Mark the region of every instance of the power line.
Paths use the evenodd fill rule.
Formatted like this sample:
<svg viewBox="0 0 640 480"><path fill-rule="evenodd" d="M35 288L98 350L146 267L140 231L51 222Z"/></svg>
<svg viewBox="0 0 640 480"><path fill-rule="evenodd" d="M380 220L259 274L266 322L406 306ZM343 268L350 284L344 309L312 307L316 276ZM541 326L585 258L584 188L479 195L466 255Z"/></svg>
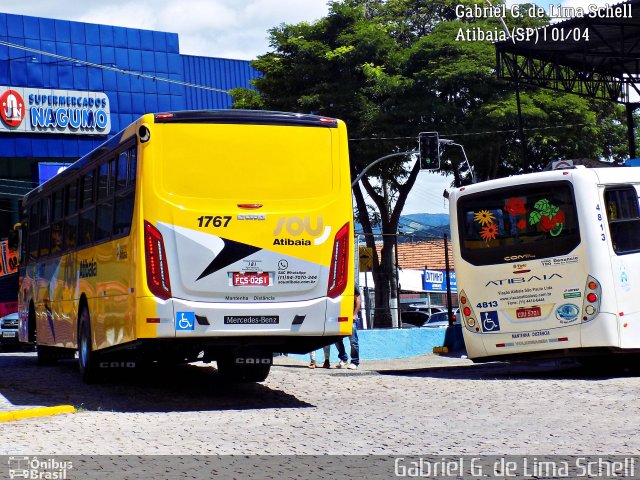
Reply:
<svg viewBox="0 0 640 480"><path fill-rule="evenodd" d="M506 130L501 130L460 133L441 133L440 137L460 137L482 135L501 133L516 133L518 129L510 129ZM533 127L523 129L526 131L535 131L562 128L570 128L584 126L595 126L595 123L581 123L577 124L548 126L544 127ZM360 141L383 140L404 140L413 139L417 141L417 136L402 136L400 137L373 137L353 138L349 138L349 141Z"/></svg>
<svg viewBox="0 0 640 480"><path fill-rule="evenodd" d="M139 78L143 78L175 84L183 86L222 93L229 94L229 91L212 87L185 82L177 80L124 69L114 66L104 65L61 55L32 48L3 41L0 41L0 45L9 47L40 55L46 56L69 62L73 64L80 64L91 67L112 71L123 74L135 76Z"/></svg>

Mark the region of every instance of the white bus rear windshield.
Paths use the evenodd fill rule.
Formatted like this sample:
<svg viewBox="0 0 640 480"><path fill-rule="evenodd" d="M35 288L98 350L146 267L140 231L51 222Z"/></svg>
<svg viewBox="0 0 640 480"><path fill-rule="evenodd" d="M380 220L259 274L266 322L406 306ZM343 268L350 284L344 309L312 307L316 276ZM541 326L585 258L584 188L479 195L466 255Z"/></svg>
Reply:
<svg viewBox="0 0 640 480"><path fill-rule="evenodd" d="M324 127L229 124L169 124L163 125L160 169L156 170L161 177L161 184L165 192L182 197L206 199L299 199L329 196L335 189L333 182L334 162L338 161L334 156L333 135L338 130Z"/></svg>
<svg viewBox="0 0 640 480"><path fill-rule="evenodd" d="M462 258L474 265L487 265L545 258L568 254L580 243L579 229L572 186L569 182L550 182L523 185L463 196L459 200L457 208L459 235Z"/></svg>

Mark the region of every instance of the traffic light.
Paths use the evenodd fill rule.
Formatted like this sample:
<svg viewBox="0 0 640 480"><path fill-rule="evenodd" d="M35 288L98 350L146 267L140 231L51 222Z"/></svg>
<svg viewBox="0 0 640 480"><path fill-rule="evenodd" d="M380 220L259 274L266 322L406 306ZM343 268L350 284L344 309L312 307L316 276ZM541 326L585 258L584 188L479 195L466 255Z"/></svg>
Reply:
<svg viewBox="0 0 640 480"><path fill-rule="evenodd" d="M419 143L419 153L420 169L438 169L440 165L439 136L438 132L421 132L418 139Z"/></svg>

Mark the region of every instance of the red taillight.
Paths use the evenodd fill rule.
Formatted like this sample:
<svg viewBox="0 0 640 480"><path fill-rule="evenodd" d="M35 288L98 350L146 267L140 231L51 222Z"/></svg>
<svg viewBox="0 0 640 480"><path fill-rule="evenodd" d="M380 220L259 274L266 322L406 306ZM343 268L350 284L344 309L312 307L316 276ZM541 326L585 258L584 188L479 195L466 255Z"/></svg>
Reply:
<svg viewBox="0 0 640 480"><path fill-rule="evenodd" d="M162 299L167 299L171 297L171 289L166 254L161 233L152 225L146 221L144 222L145 253L147 280L148 287L152 294Z"/></svg>
<svg viewBox="0 0 640 480"><path fill-rule="evenodd" d="M597 300L597 295L593 293L589 293L588 295L587 293L586 299L591 303L595 303Z"/></svg>
<svg viewBox="0 0 640 480"><path fill-rule="evenodd" d="M330 267L329 279L327 291L327 297L335 298L342 294L347 284L347 279L349 255L349 224L347 223L338 231L335 237L334 242Z"/></svg>
<svg viewBox="0 0 640 480"><path fill-rule="evenodd" d="M463 308L463 312L465 316L469 316L471 314L471 310L468 306Z"/></svg>

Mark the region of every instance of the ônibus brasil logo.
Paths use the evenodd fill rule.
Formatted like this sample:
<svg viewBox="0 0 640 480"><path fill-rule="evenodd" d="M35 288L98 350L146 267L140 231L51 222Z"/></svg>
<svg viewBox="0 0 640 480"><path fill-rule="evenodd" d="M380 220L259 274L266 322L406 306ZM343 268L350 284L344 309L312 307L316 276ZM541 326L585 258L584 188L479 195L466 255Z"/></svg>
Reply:
<svg viewBox="0 0 640 480"><path fill-rule="evenodd" d="M22 97L16 90L8 89L0 97L0 116L5 124L10 127L15 127L19 126L24 118L25 112L25 105Z"/></svg>

